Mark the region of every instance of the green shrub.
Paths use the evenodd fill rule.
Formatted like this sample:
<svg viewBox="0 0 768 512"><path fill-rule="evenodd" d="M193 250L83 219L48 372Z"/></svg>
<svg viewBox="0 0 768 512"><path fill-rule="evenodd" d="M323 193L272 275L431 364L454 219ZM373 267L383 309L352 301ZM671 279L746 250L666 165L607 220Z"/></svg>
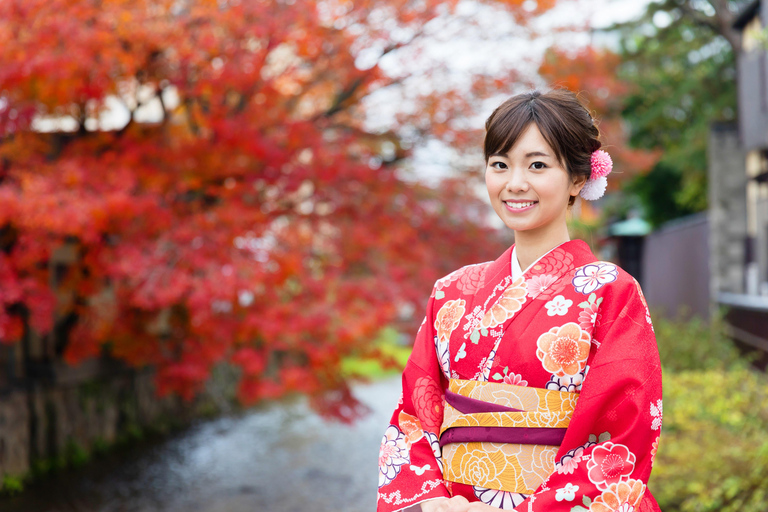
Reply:
<svg viewBox="0 0 768 512"><path fill-rule="evenodd" d="M342 362L341 370L346 377L367 379L378 378L399 373L403 369L412 350L411 346L405 346L398 343L398 333L393 327L385 327L380 333L374 344L377 352L372 355L354 356L345 358Z"/></svg>
<svg viewBox="0 0 768 512"><path fill-rule="evenodd" d="M24 486L23 479L19 477L8 475L4 475L2 481L2 487L0 487L0 494L4 496L12 496L20 493L24 490Z"/></svg>
<svg viewBox="0 0 768 512"><path fill-rule="evenodd" d="M64 465L75 468L80 467L87 463L91 458L88 450L70 438L66 443L62 455L64 461Z"/></svg>
<svg viewBox="0 0 768 512"><path fill-rule="evenodd" d="M698 317L685 321L680 318L671 320L657 314L652 314L655 332L662 365L665 370L677 372L681 371L736 368L745 367L748 361L725 334L722 313L717 313L709 324Z"/></svg>
<svg viewBox="0 0 768 512"><path fill-rule="evenodd" d="M720 511L765 512L768 495L768 407L768 380L765 375L746 368L733 368L728 370L713 369L701 371L664 372L664 415L663 432L655 465L649 485L664 512L697 512Z"/></svg>

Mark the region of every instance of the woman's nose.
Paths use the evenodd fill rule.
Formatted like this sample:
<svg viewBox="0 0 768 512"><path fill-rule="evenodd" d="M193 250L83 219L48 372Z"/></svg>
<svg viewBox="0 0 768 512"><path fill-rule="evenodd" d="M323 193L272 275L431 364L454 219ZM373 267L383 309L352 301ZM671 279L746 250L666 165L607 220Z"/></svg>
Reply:
<svg viewBox="0 0 768 512"><path fill-rule="evenodd" d="M509 178L506 183L506 189L511 192L524 192L528 190L528 184L524 172L517 170L512 170L509 174Z"/></svg>

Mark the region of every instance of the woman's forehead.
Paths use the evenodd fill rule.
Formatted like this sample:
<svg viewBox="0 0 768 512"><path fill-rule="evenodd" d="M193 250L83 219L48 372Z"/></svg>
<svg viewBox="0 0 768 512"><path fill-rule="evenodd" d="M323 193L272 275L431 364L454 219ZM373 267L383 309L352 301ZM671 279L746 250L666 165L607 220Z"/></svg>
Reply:
<svg viewBox="0 0 768 512"><path fill-rule="evenodd" d="M532 122L523 130L511 146L507 148L503 147L499 148L489 156L495 156L512 157L512 156L529 158L530 157L545 157L556 158L555 152L541 133L536 124ZM507 140L507 145L509 145L509 140Z"/></svg>

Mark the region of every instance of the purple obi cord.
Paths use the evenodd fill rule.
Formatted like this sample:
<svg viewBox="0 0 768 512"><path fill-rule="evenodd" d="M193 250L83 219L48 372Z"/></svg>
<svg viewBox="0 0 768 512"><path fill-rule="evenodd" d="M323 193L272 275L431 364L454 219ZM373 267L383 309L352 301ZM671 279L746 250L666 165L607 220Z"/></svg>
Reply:
<svg viewBox="0 0 768 512"><path fill-rule="evenodd" d="M489 442L523 444L534 444L560 446L565 435L566 428L511 427L510 427L452 427L443 432L439 440L440 447L449 443L468 442ZM524 412L523 410L503 406L468 397L446 390L445 394L446 402L463 414L469 414L491 412Z"/></svg>
<svg viewBox="0 0 768 512"><path fill-rule="evenodd" d="M487 442L506 443L548 445L557 446L561 445L567 429L563 428L508 427L453 427L444 431L439 440L440 447L450 443L469 442Z"/></svg>

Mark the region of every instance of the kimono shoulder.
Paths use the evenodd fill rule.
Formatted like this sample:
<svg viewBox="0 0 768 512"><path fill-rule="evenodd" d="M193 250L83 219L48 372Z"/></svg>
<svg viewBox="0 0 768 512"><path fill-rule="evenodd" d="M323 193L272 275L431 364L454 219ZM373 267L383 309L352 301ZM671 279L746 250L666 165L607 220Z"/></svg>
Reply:
<svg viewBox="0 0 768 512"><path fill-rule="evenodd" d="M431 297L439 299L443 298L450 288L452 295L473 295L479 291L484 286L486 279L486 272L493 261L487 261L479 263L466 265L458 269L439 279L435 282Z"/></svg>
<svg viewBox="0 0 768 512"><path fill-rule="evenodd" d="M640 284L634 277L618 265L603 261L596 261L577 269L572 281L576 291L586 298L586 302L595 304L598 318L596 318L596 332L603 331L619 319L629 317L638 323L646 324L652 334L653 330L649 309Z"/></svg>

